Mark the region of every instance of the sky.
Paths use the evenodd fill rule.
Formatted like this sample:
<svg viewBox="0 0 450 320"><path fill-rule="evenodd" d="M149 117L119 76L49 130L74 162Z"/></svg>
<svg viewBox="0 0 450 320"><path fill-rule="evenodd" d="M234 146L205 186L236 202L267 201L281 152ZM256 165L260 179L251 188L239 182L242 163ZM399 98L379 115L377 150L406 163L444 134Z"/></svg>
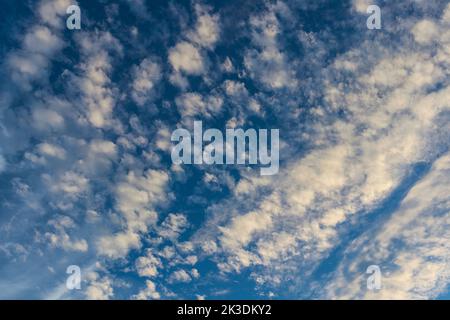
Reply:
<svg viewBox="0 0 450 320"><path fill-rule="evenodd" d="M450 299L450 3L440 0L345 0L201 1L149 0L91 1L51 0L1 1L0 42L0 299ZM280 166L276 175L260 175L260 164L176 164L171 160L172 134L178 127L192 130L194 121L202 121L204 128L278 129ZM68 6L79 5L81 15L80 29L67 28ZM369 5L380 7L381 29L368 29ZM378 268L379 288L370 287L370 267ZM79 271L79 286L70 286L74 265Z"/></svg>

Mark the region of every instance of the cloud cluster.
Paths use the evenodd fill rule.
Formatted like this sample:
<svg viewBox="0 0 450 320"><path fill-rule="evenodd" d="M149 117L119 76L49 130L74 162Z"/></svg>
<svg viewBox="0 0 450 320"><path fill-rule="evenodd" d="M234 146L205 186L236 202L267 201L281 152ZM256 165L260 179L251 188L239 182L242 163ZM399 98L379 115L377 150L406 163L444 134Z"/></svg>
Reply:
<svg viewBox="0 0 450 320"><path fill-rule="evenodd" d="M2 296L105 299L118 298L149 299L216 296L233 294L216 288L248 274L254 280L256 293L268 297L384 298L436 298L447 289L450 280L448 270L449 187L450 41L450 6L439 0L434 4L419 1L414 3L418 15L406 16L398 3L386 4L382 30L371 33L353 26L364 19L367 1L355 0L352 7L339 7L348 21L334 22L318 31L315 20L318 11L326 9L326 0L309 4L286 0L255 6L244 4L233 18L226 15L233 3L214 6L170 4L152 13L141 0L126 1L140 21L126 22L94 20L95 12L83 8L83 29L76 32L63 32L66 2L42 0L23 34L13 35L17 45L6 52L1 74L5 79L0 96L0 154L1 196L0 255ZM175 166L169 161L171 130L180 125L191 126L193 120L200 118L219 127L279 127L281 136L281 170L277 176L261 177L250 167L229 167ZM59 281L68 264L79 264L85 275L82 292L70 292ZM365 268L373 263L382 267L384 287L378 292L366 291ZM154 24L161 12L179 22L179 28L169 23ZM105 6L107 18L119 15L117 7ZM40 271L26 280L20 275L28 269ZM140 30L152 24L157 26L148 35ZM396 25L389 24L390 15L398 16ZM345 40L340 33L355 30ZM307 12L315 18L298 19Z"/></svg>

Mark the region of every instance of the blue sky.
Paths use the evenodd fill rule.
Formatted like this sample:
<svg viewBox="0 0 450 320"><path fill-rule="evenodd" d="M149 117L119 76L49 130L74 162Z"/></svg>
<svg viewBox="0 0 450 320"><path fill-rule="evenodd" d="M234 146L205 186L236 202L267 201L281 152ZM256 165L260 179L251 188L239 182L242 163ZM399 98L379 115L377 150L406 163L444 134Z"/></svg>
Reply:
<svg viewBox="0 0 450 320"><path fill-rule="evenodd" d="M0 85L0 299L449 299L450 175L450 6L447 1L405 0L400 1L362 0L330 1L153 1L137 0L72 2L68 0L2 1ZM258 165L174 165L171 160L171 133L178 128L192 129L194 120L202 121L205 128L280 129L280 169L277 175L261 176ZM81 8L81 30L68 30L66 8L73 3ZM368 30L366 8L373 3L381 8L381 29ZM66 286L68 265L81 267L81 289L71 290ZM381 289L368 290L366 269L373 264L381 269Z"/></svg>

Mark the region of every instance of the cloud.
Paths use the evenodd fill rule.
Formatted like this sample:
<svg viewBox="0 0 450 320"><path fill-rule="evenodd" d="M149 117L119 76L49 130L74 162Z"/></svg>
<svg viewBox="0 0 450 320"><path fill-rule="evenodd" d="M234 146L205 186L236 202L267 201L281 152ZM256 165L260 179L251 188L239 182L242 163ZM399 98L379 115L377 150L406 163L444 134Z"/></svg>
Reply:
<svg viewBox="0 0 450 320"><path fill-rule="evenodd" d="M117 209L122 215L125 225L125 230L114 235L102 236L97 243L97 247L100 254L113 258L125 257L131 249L136 249L141 247L140 232L148 232L148 227L156 222L157 218L157 214L153 209L159 203L167 199L166 189L169 178L165 171L148 170L141 175L134 171L130 171L123 181L118 183L116 189L116 205Z"/></svg>
<svg viewBox="0 0 450 320"><path fill-rule="evenodd" d="M134 68L133 74L132 91L131 95L133 99L137 104L141 106L152 99L156 93L155 91L155 87L162 77L161 70L160 66L149 59L144 59L139 65Z"/></svg>
<svg viewBox="0 0 450 320"><path fill-rule="evenodd" d="M169 239L176 240L188 225L188 221L185 215L179 214L172 214L171 212L163 222L159 228L158 233L161 237Z"/></svg>
<svg viewBox="0 0 450 320"><path fill-rule="evenodd" d="M367 12L367 8L371 5L374 4L373 1L369 0L353 0L353 7L357 12L361 14L365 14Z"/></svg>
<svg viewBox="0 0 450 320"><path fill-rule="evenodd" d="M128 230L123 232L119 232L113 235L103 236L97 241L97 249L100 254L108 257L113 259L122 258L128 254L131 249L137 249L141 247L140 235L130 230Z"/></svg>
<svg viewBox="0 0 450 320"><path fill-rule="evenodd" d="M203 47L212 48L219 39L220 32L219 23L219 19L218 15L213 15L209 14L207 8L201 6L196 3L195 8L197 17L197 21L194 30L188 32L188 38L192 41Z"/></svg>
<svg viewBox="0 0 450 320"><path fill-rule="evenodd" d="M145 285L146 283L146 287L137 294L133 296L134 299L139 300L155 300L160 299L160 294L157 292L155 283L149 280L146 280Z"/></svg>
<svg viewBox="0 0 450 320"><path fill-rule="evenodd" d="M33 127L38 130L43 132L48 131L58 131L64 129L65 124L65 120L62 114L66 113L70 106L67 102L62 100L56 99L50 99L46 101L41 103L39 102L34 105L31 114L31 123Z"/></svg>
<svg viewBox="0 0 450 320"><path fill-rule="evenodd" d="M71 1L67 0L45 0L40 2L38 6L38 10L39 16L42 21L50 26L58 29L62 29L65 25L65 19L61 19L66 16L66 11L68 7L72 4L77 4Z"/></svg>
<svg viewBox="0 0 450 320"><path fill-rule="evenodd" d="M450 6L443 2L413 2L414 15L404 13L402 4L388 3L382 9L386 21L395 16L396 24L385 23L381 32L367 34L365 19L367 6L364 1L353 1L355 12L346 5L329 11L322 0L309 4L286 1L259 6L222 4L213 8L197 5L161 4L153 17L143 1L128 1L133 11L145 18L131 25L119 16L118 6L108 6L106 21L92 19L90 6L83 7L83 29L75 32L63 32L67 1L42 1L32 21L23 21L27 26L4 58L5 85L0 103L0 174L6 179L1 189L6 197L1 206L2 278L11 279L1 285L2 297L44 297L60 272L65 275L66 261L97 261L105 264L82 272L86 275L83 293L68 292L59 282L51 297L100 299L121 298L152 299L193 296L201 285L207 297L234 292L216 288L243 276L254 280L254 292L264 297L391 298L436 298L448 288L448 178L449 88L448 83L450 58L448 29ZM282 136L281 153L283 166L277 176L261 177L251 167L197 168L173 166L167 158L172 128L180 124L187 125L199 117L220 126L280 127ZM383 288L379 293L365 291L365 269L369 263L382 266ZM323 28L316 28L320 11L325 9ZM313 19L297 19L310 9ZM24 269L34 275L24 280L20 275ZM159 21L161 16L173 18L175 13L177 21ZM133 288L141 280L147 280L144 288ZM156 21L147 37L139 37ZM238 14L228 18L230 8ZM137 279L122 277L124 272ZM218 272L208 268L215 263ZM49 270L48 274L30 271Z"/></svg>
<svg viewBox="0 0 450 320"><path fill-rule="evenodd" d="M151 250L147 250L146 255L142 256L137 259L136 260L135 265L138 275L142 277L154 277L159 274L158 273L158 268L162 267L162 262L149 251Z"/></svg>
<svg viewBox="0 0 450 320"><path fill-rule="evenodd" d="M84 106L87 119L94 127L101 128L112 125L112 114L117 98L115 90L111 83L109 75L112 69L111 61L113 53L122 54L122 46L119 41L112 36L109 32L101 32L99 33L86 33L77 37L77 41L83 56L85 57L85 62L80 63L79 67L82 71L83 75L74 77L73 82L79 89L82 96L82 105Z"/></svg>
<svg viewBox="0 0 450 320"><path fill-rule="evenodd" d="M114 295L114 291L112 285L112 280L107 276L102 277L96 272L89 272L86 277L89 284L85 291L86 298L90 300L109 300Z"/></svg>
<svg viewBox="0 0 450 320"><path fill-rule="evenodd" d="M29 52L37 53L46 56L50 56L55 52L61 49L63 45L63 41L51 31L48 27L42 26L38 26L31 31L25 35L24 41L24 45L23 49Z"/></svg>
<svg viewBox="0 0 450 320"><path fill-rule="evenodd" d="M169 61L176 72L182 71L188 74L198 75L204 72L204 66L203 59L199 50L195 46L188 42L184 41L180 42L174 47L169 51Z"/></svg>
<svg viewBox="0 0 450 320"><path fill-rule="evenodd" d="M44 178L48 183L51 191L57 193L64 193L70 195L76 196L83 192L87 190L89 180L81 174L71 171L64 173L57 181L48 174L44 174Z"/></svg>
<svg viewBox="0 0 450 320"><path fill-rule="evenodd" d="M32 82L36 80L43 80L48 73L52 58L65 46L65 44L60 34L60 30L55 28L61 21L61 10L66 1L55 1L54 5L50 5L50 1L41 1L39 11L40 13L38 23L29 28L23 37L22 41L22 45L20 49L10 52L5 59L6 66L11 73L10 75L16 86L24 90L30 90ZM49 22L48 17L54 16L53 22L48 26L42 25L41 22Z"/></svg>
<svg viewBox="0 0 450 320"><path fill-rule="evenodd" d="M76 251L85 252L88 250L88 246L87 241L83 239L79 240L75 240L69 237L68 233L65 231L68 229L72 229L76 227L75 223L70 217L66 216L61 216L51 220L47 223L55 229L55 232L46 232L44 236L49 242L50 246L54 247L61 248L67 251Z"/></svg>
<svg viewBox="0 0 450 320"><path fill-rule="evenodd" d="M376 227L374 231L369 230L367 234L352 245L346 251L337 273L330 283L327 289L329 297L347 299L426 299L435 298L444 291L450 280L448 257L449 248L447 232L450 222L448 215L450 211L450 205L446 191L450 183L450 154L445 154L434 163L428 174L411 189L403 200L398 210L386 221ZM371 264L378 264L382 269L382 289L374 291L367 290L365 284L365 268ZM357 257L349 261L348 256Z"/></svg>
<svg viewBox="0 0 450 320"><path fill-rule="evenodd" d="M211 95L205 97L198 93L193 92L189 92L181 95L176 98L175 102L182 117L185 122L187 122L190 120L185 118L192 118L196 116L201 115L209 117L220 112L223 104L223 98L218 95Z"/></svg>
<svg viewBox="0 0 450 320"><path fill-rule="evenodd" d="M438 38L438 31L439 33L438 27L433 21L427 20L423 20L419 22L413 27L412 32L416 41L421 44L427 44L434 40L434 39Z"/></svg>
<svg viewBox="0 0 450 320"><path fill-rule="evenodd" d="M178 270L174 272L173 272L171 276L170 275L170 280L176 282L190 282L192 279L190 275L184 270Z"/></svg>
<svg viewBox="0 0 450 320"><path fill-rule="evenodd" d="M204 75L207 70L208 62L206 54L206 50L213 50L214 46L219 39L220 33L219 16L210 14L210 8L205 7L195 4L196 19L196 24L194 28L186 30L182 35L183 39L179 41L176 45L169 50L168 59L174 71L169 77L171 83L178 86L183 89L188 88L189 84L184 75Z"/></svg>
<svg viewBox="0 0 450 320"><path fill-rule="evenodd" d="M448 40L444 35L433 40L439 44L436 54L441 58L440 62L432 58L433 54L426 47L415 51L416 44L411 42L409 36L399 39L403 44L402 48L370 53L373 43L368 41L338 57L322 78L324 87L323 113L318 113L313 117L316 124L310 123L310 134L298 136L309 146L307 152L287 161L284 170L268 181L260 177L242 178L237 185L234 197L209 207L210 216L203 229L197 232L198 244L219 239L222 256L217 266L224 272L240 272L243 268L258 265L266 266L261 272L254 271L255 277L272 278L268 283L274 286L290 281L292 272L298 274L296 285L298 295L304 283L301 279L309 276L326 256L344 240L349 221L358 221L382 205L384 200L404 183L415 164L425 161L433 162L438 154L434 151L448 145L440 134L449 130L447 125L441 126L448 118L449 87L445 79L448 73L441 63L450 61L444 49ZM277 34L276 21L272 18L273 24L267 32L273 37ZM338 71L341 66L350 64L355 66ZM342 76L347 82L344 87L338 79ZM261 25L264 19L255 18ZM267 41L265 36L258 41ZM405 27L412 25L406 22Z"/></svg>
<svg viewBox="0 0 450 320"><path fill-rule="evenodd" d="M279 7L275 6L271 10L260 15L252 16L249 23L252 30L252 41L255 45L255 49L248 49L245 54L244 59L244 64L250 76L256 81L270 89L295 88L298 82L293 68L279 44L277 39L280 34L280 25L276 16L276 12Z"/></svg>
<svg viewBox="0 0 450 320"><path fill-rule="evenodd" d="M40 154L41 154L45 156L53 157L61 159L65 159L66 157L66 151L62 148L58 146L52 144L46 143L42 143L37 146Z"/></svg>
<svg viewBox="0 0 450 320"><path fill-rule="evenodd" d="M53 61L66 45L61 32L62 27L66 25L63 17L66 13L66 8L71 4L66 0L58 0L56 1L44 0L33 5L36 9L34 19L28 22L29 26L23 33L11 35L21 43L13 47L18 49L12 50L4 56L2 67L5 76L7 75L9 82L4 82L2 90L6 90L8 94L2 94L2 99L7 96L3 106L5 108L9 107L9 104L14 102L14 98L18 91L31 91L33 83L46 83Z"/></svg>

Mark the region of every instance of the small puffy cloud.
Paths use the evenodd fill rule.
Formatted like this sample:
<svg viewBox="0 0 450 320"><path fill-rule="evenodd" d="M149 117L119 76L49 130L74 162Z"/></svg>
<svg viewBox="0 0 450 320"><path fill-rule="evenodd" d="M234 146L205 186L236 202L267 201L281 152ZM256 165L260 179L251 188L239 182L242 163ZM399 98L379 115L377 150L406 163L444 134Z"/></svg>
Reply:
<svg viewBox="0 0 450 320"><path fill-rule="evenodd" d="M66 172L56 179L47 174L43 175L44 180L48 183L51 191L56 193L59 192L65 193L69 195L78 195L83 192L86 191L89 185L89 180L83 175L73 171Z"/></svg>
<svg viewBox="0 0 450 320"><path fill-rule="evenodd" d="M256 47L246 51L244 58L244 65L252 78L266 87L270 89L295 88L298 82L295 72L295 68L293 68L278 40L280 32L280 26L275 11L271 11L262 15L255 16L251 18L250 23L252 30L252 41Z"/></svg>
<svg viewBox="0 0 450 320"><path fill-rule="evenodd" d="M222 62L221 69L225 72L230 73L234 72L234 67L232 62L230 58L228 57L226 57L226 58L223 63Z"/></svg>
<svg viewBox="0 0 450 320"><path fill-rule="evenodd" d="M31 31L25 35L24 42L24 50L31 52L42 54L48 56L52 54L56 51L62 48L64 42L57 36L48 28L43 26L38 26Z"/></svg>
<svg viewBox="0 0 450 320"><path fill-rule="evenodd" d="M133 100L140 106L151 100L155 94L155 87L162 77L161 70L160 66L156 63L147 58L142 61L139 65L134 68L133 73L132 91L131 95Z"/></svg>
<svg viewBox="0 0 450 320"><path fill-rule="evenodd" d="M353 0L353 7L357 12L361 14L365 14L367 12L367 8L371 5L374 4L372 0Z"/></svg>
<svg viewBox="0 0 450 320"><path fill-rule="evenodd" d="M147 225L156 221L156 213L152 210L154 206L168 198L165 190L169 179L167 173L163 171L148 170L142 176L133 171L129 172L124 181L119 183L116 190L117 198L117 208L123 215L127 222L128 227L134 230L147 232Z"/></svg>
<svg viewBox="0 0 450 320"><path fill-rule="evenodd" d="M161 237L174 240L179 237L179 236L184 229L188 226L188 222L187 217L181 214L169 214L169 216L164 220L159 229L158 233Z"/></svg>
<svg viewBox="0 0 450 320"><path fill-rule="evenodd" d="M200 274L197 269L193 268L191 271L191 276L196 279L200 277Z"/></svg>
<svg viewBox="0 0 450 320"><path fill-rule="evenodd" d="M230 80L226 80L223 85L226 93L227 95L237 97L244 97L248 96L248 92L246 88L244 83L236 81Z"/></svg>
<svg viewBox="0 0 450 320"><path fill-rule="evenodd" d="M222 97L213 95L214 96L210 96L204 97L198 93L188 92L176 98L175 102L181 115L185 118L189 117L193 117L198 115L209 116L213 115L217 113L221 110L223 103Z"/></svg>
<svg viewBox="0 0 450 320"><path fill-rule="evenodd" d="M203 73L204 69L203 57L201 55L200 51L192 44L185 41L180 42L174 47L169 51L169 61L176 72L180 72L181 71L187 74L199 75L199 74Z"/></svg>
<svg viewBox="0 0 450 320"><path fill-rule="evenodd" d="M94 156L104 156L108 157L113 158L117 155L117 147L113 142L105 140L98 140L98 139L92 141L89 146L90 152L92 152Z"/></svg>
<svg viewBox="0 0 450 320"><path fill-rule="evenodd" d="M69 229L74 229L76 226L75 222L68 216L60 216L56 218L49 221L48 224L50 226L56 231L52 232L46 232L44 236L49 242L50 246L63 249L67 251L78 251L85 252L88 250L88 246L87 241L83 239L79 240L71 239L66 230Z"/></svg>
<svg viewBox="0 0 450 320"><path fill-rule="evenodd" d="M131 249L136 249L141 247L140 232L147 232L149 226L155 223L157 219L157 215L153 208L158 204L167 199L166 189L169 178L167 173L163 171L152 170L148 170L142 174L132 171L127 174L121 182L118 183L115 191L116 195L116 207L123 217L126 230L115 234L102 236L97 242L97 248L99 253L114 259L125 257Z"/></svg>
<svg viewBox="0 0 450 320"><path fill-rule="evenodd" d="M437 39L437 36L439 32L439 28L438 27L433 21L429 20L423 20L419 22L412 28L412 32L416 41L421 44L428 44L433 41Z"/></svg>
<svg viewBox="0 0 450 320"><path fill-rule="evenodd" d="M172 147L171 141L170 139L171 133L167 127L161 127L160 129L159 127L157 134L156 143L155 143L157 148L164 151L170 152L170 151Z"/></svg>
<svg viewBox="0 0 450 320"><path fill-rule="evenodd" d="M191 275L187 272L185 270L181 269L173 272L170 277L169 280L173 282L182 282L186 283L191 281L192 279Z"/></svg>
<svg viewBox="0 0 450 320"><path fill-rule="evenodd" d="M67 233L61 233L57 234L49 232L45 234L46 239L47 239L52 247L61 248L67 251L75 251L86 252L88 249L88 245L86 239L76 240L71 239Z"/></svg>
<svg viewBox="0 0 450 320"><path fill-rule="evenodd" d="M155 283L149 280L146 280L146 287L137 294L133 296L133 299L140 300L153 300L160 299L160 295L158 291L157 292Z"/></svg>
<svg viewBox="0 0 450 320"><path fill-rule="evenodd" d="M135 266L139 276L144 277L154 277L159 274L158 273L158 268L162 266L161 260L153 255L149 250L147 250L146 255L142 256L137 259L136 258Z"/></svg>
<svg viewBox="0 0 450 320"><path fill-rule="evenodd" d="M44 156L52 157L61 159L65 159L66 155L66 151L62 148L53 144L47 143L42 143L37 146L38 148L39 153Z"/></svg>
<svg viewBox="0 0 450 320"><path fill-rule="evenodd" d="M64 118L59 114L55 111L46 109L36 109L38 110L33 110L33 115L32 113L33 121L33 126L34 126L38 129L59 128L61 128L64 124Z"/></svg>
<svg viewBox="0 0 450 320"><path fill-rule="evenodd" d="M115 88L111 81L109 75L112 69L111 61L114 54L122 54L122 47L119 41L108 32L100 32L93 34L85 34L76 38L82 54L86 59L78 66L82 71L82 75L75 78L74 83L80 91L85 114L87 119L94 127L103 128L112 124L112 113L116 103L117 98Z"/></svg>
<svg viewBox="0 0 450 320"><path fill-rule="evenodd" d="M209 14L205 9L198 5L196 5L197 18L197 22L194 30L188 33L188 38L192 41L198 44L203 47L211 48L217 41L219 37L219 31L218 16Z"/></svg>
<svg viewBox="0 0 450 320"><path fill-rule="evenodd" d="M108 236L104 236L99 239L97 243L97 249L99 254L114 259L125 257L131 249L138 249L141 245L140 238L139 234L133 232L127 231L129 232L120 232L116 234Z"/></svg>
<svg viewBox="0 0 450 320"><path fill-rule="evenodd" d="M114 293L112 280L108 276L100 277L98 273L94 272L91 272L86 275L87 280L89 284L85 292L86 298L90 300L107 300L112 298Z"/></svg>
<svg viewBox="0 0 450 320"><path fill-rule="evenodd" d="M64 116L70 113L71 109L71 105L68 101L53 97L47 95L44 100L32 105L30 124L33 128L43 132L54 131L62 131L65 127L65 121Z"/></svg>
<svg viewBox="0 0 450 320"><path fill-rule="evenodd" d="M20 50L13 51L6 56L6 66L10 69L12 79L21 89L30 89L31 82L37 79L41 79L46 75L53 56L64 47L64 42L60 36L58 31L49 27L39 24L35 24L25 33ZM40 6L40 10L49 16L40 15L41 20L48 22L48 17L52 15L55 19L51 25L55 25L62 24L62 20L57 17L61 12L61 8L62 1L54 1L59 4L53 7L50 1L43 1Z"/></svg>
<svg viewBox="0 0 450 320"><path fill-rule="evenodd" d="M50 26L56 28L61 28L65 26L65 19L63 19L66 15L66 10L73 2L69 0L45 0L40 2L38 10L39 16L41 20Z"/></svg>
<svg viewBox="0 0 450 320"><path fill-rule="evenodd" d="M40 78L46 74L52 56L57 52L61 50L64 45L64 43L59 36L53 33L48 27L42 26L34 26L29 32L25 34L23 42L22 50L13 52L7 56L6 63L12 73L11 75L16 84L23 88L27 89L31 81Z"/></svg>

